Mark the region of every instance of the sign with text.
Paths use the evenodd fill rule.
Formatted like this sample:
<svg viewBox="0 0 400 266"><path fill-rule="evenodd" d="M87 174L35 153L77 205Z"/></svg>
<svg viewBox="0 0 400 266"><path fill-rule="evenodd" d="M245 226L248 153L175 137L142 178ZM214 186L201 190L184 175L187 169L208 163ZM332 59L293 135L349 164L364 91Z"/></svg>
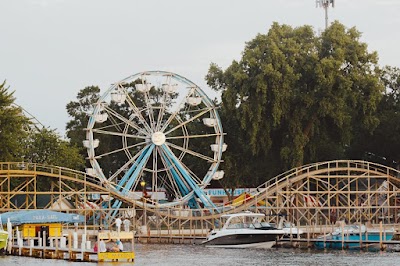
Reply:
<svg viewBox="0 0 400 266"><path fill-rule="evenodd" d="M208 196L215 197L223 197L227 196L227 195L224 189L205 189L205 191ZM246 193L250 193L256 189L253 188L238 188L233 191L233 196L238 196L246 192ZM229 194L231 190L228 190Z"/></svg>

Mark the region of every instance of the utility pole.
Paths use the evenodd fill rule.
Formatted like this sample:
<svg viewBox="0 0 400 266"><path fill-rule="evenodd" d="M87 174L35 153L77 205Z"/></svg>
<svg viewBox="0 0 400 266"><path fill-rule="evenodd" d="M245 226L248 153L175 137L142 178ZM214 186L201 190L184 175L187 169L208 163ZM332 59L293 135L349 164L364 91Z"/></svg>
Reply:
<svg viewBox="0 0 400 266"><path fill-rule="evenodd" d="M317 8L320 7L324 8L325 12L325 29L327 29L328 25L328 9L330 5L334 8L334 4L335 0L316 0L316 6Z"/></svg>

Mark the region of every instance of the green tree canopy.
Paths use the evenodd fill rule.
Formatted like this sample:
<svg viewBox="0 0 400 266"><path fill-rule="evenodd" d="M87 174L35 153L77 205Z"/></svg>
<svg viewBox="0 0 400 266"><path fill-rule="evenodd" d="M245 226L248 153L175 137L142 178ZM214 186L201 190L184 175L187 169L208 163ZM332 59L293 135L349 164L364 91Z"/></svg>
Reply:
<svg viewBox="0 0 400 266"><path fill-rule="evenodd" d="M27 132L23 129L29 125L29 120L24 116L22 110L14 105L13 104L15 100L13 96L13 92L9 92L9 88L4 81L0 86L0 161L17 161L21 160L21 155L23 151L23 147L20 142L27 136Z"/></svg>
<svg viewBox="0 0 400 266"><path fill-rule="evenodd" d="M73 118L67 122L66 128L67 136L70 140L71 144L75 145L78 147L80 147L81 153L86 153L86 149L83 148L82 141L87 138L84 130L88 123L90 113L93 111L93 104L97 102L100 96L100 88L97 86L88 86L78 92L77 101L72 101L68 103L66 107L68 115Z"/></svg>
<svg viewBox="0 0 400 266"><path fill-rule="evenodd" d="M372 132L379 123L376 112L383 90L379 77L376 53L367 51L367 45L360 41L361 34L354 28L348 29L338 22L334 22L328 29L319 36L308 26L293 28L287 25L281 25L274 23L267 34L258 34L254 39L247 43L240 61L234 61L225 71L212 63L206 78L208 83L213 89L222 91L222 108L231 116L231 120L236 119L243 133L238 144L250 147L253 156L261 157L265 164L271 164L267 173L277 174L293 167L314 161L345 158L346 148L352 140L357 129ZM258 172L254 167L252 175L265 175L266 172ZM228 166L235 162L226 162ZM233 146L228 142L229 147Z"/></svg>
<svg viewBox="0 0 400 266"><path fill-rule="evenodd" d="M383 97L378 106L378 112L379 124L373 133L362 131L358 132L357 137L350 146L349 153L350 157L362 158L366 160L384 164L390 166L395 167L399 165L400 161L400 86L400 68L385 66L381 72L381 80L385 87Z"/></svg>
<svg viewBox="0 0 400 266"><path fill-rule="evenodd" d="M75 146L71 145L68 141L62 140L60 136L53 130L45 129L45 128L37 132L32 132L26 142L26 146L24 155L26 162L38 163L43 164L60 166L77 170L84 170L84 157L79 154L79 149Z"/></svg>

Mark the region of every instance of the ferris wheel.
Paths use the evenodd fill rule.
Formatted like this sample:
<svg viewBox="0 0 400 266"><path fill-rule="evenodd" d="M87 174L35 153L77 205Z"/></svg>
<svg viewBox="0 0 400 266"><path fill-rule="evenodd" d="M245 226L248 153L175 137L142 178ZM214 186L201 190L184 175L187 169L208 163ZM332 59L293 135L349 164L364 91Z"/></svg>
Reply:
<svg viewBox="0 0 400 266"><path fill-rule="evenodd" d="M105 186L127 197L137 200L138 205L157 206L173 206L187 204L193 208L203 207L210 208L215 207L203 190L213 179L221 179L225 172L218 170L222 155L226 148L222 126L216 107L202 89L188 79L173 73L161 71L147 71L130 76L114 84L103 94L95 105L89 119L86 134L87 138L84 142L92 168L87 169L87 173L97 177ZM119 208L121 202L115 202L113 208Z"/></svg>

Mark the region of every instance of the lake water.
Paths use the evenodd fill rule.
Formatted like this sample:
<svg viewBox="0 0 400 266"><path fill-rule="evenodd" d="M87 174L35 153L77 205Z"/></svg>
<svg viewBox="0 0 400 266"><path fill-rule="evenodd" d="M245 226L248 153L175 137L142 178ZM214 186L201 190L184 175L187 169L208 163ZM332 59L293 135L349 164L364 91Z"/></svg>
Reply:
<svg viewBox="0 0 400 266"><path fill-rule="evenodd" d="M356 265L360 266L373 265L385 266L390 265L400 265L400 253L392 252L373 252L351 251L322 251L302 249L289 249L283 248L266 250L248 249L230 249L208 248L197 245L176 245L154 244L135 244L136 257L134 265L165 265L190 266L205 265L209 266L218 265L240 266L249 265L319 265L323 266L334 265ZM54 260L23 257L8 256L0 257L0 265L22 265L27 266L32 265L43 266L78 265L82 266L89 265L97 265L97 263L69 262L62 260ZM132 263L99 263L99 265L132 265Z"/></svg>

